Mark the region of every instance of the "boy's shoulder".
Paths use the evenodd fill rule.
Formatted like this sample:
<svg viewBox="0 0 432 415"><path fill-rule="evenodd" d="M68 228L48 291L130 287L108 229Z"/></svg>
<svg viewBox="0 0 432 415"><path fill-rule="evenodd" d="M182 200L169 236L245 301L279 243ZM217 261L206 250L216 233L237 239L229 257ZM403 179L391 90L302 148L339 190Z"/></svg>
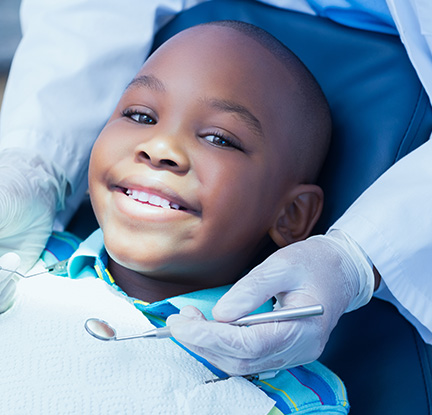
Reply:
<svg viewBox="0 0 432 415"><path fill-rule="evenodd" d="M69 232L65 231L62 232L54 231L49 238L43 251L41 257L45 264L51 265L57 262L65 260L71 257L72 254L76 251L82 240L78 237Z"/></svg>

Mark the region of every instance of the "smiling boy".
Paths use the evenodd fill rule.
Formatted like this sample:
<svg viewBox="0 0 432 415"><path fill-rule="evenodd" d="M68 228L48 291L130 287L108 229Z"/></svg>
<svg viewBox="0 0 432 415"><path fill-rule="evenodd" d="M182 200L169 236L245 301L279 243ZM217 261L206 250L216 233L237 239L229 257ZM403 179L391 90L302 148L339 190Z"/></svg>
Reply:
<svg viewBox="0 0 432 415"><path fill-rule="evenodd" d="M92 206L104 235L105 246L109 256L109 266L117 283L130 295L150 302L191 291L234 283L269 241L269 236L279 247L306 238L321 213L323 191L313 183L325 156L330 136L330 119L328 107L320 89L310 74L289 51L260 32L245 25L220 23L192 28L174 37L152 55L126 90L113 114L94 145L89 171Z"/></svg>
<svg viewBox="0 0 432 415"><path fill-rule="evenodd" d="M150 303L192 292L232 284L265 253L307 237L322 211L323 191L314 184L326 154L331 134L330 112L320 87L304 65L284 46L265 32L253 26L238 22L217 22L185 30L162 45L147 61L126 89L111 117L95 143L90 160L89 183L92 205L103 234L109 278L129 296ZM323 402L305 405L306 410L330 412L336 409L344 414L348 408L342 385L336 381L332 387L338 389L331 406ZM285 371L274 380L280 389L273 413L288 413L290 403L283 391L297 375ZM275 386L271 384L259 385L268 395L274 394ZM316 384L309 377L305 384L312 389Z"/></svg>
<svg viewBox="0 0 432 415"><path fill-rule="evenodd" d="M117 107L96 141L90 159L89 186L92 205L101 229L85 240L69 261L68 272L78 287L70 286L84 304L62 313L77 319L82 330L81 316L106 318L127 329L128 324L143 328L142 318L157 326L164 325L166 318L188 304L198 307L208 319L216 300L249 268L277 248L306 238L320 215L323 201L322 190L314 184L326 154L331 134L330 112L321 90L311 74L293 54L269 34L246 23L223 21L193 27L173 37L152 54L126 89ZM283 370L273 379L255 381L259 389L239 377L209 385L204 382L212 373L221 377L220 371L188 350L184 351L169 340L150 340L132 343L101 344L75 328L76 338L68 333L68 344L77 344L72 352L65 352L65 343L55 337L47 341L52 355L62 357L61 365L75 371L79 380L85 373L88 387L73 403L82 402L94 410L109 401L121 402L123 414L129 408L147 408L152 413L269 413L276 415L291 413L306 414L324 413L346 414L349 409L344 387L338 377L317 362L302 367ZM60 380L48 360L42 371L69 399L74 386L62 375ZM63 327L65 317L52 316L49 295L37 309L31 308L36 315L54 319L53 328ZM102 366L115 373L95 394L91 392L99 379ZM120 299L105 291L109 285L125 295ZM22 283L30 298L34 288L31 279ZM45 361L32 357L34 347L28 353L28 361ZM127 389L121 378L135 379ZM81 297L79 284L90 288ZM23 331L26 337L35 326L31 324ZM162 374L149 375L155 365ZM29 374L28 383L43 386L42 381L32 382ZM98 301L98 315L90 315ZM6 393L13 397L16 389L10 387ZM89 371L96 358L98 367ZM33 392L30 386L19 393ZM104 282L87 277L99 276ZM46 289L34 297L44 296ZM34 393L27 398L35 402Z"/></svg>

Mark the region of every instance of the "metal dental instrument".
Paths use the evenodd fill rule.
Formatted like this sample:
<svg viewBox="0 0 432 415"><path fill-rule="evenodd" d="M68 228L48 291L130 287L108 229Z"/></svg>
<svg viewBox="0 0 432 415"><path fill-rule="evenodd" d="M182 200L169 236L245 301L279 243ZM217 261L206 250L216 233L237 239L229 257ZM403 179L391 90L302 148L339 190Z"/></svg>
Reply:
<svg viewBox="0 0 432 415"><path fill-rule="evenodd" d="M60 261L49 266L45 267L45 272L56 275L67 275L67 268L69 260L70 259L66 259L62 261Z"/></svg>
<svg viewBox="0 0 432 415"><path fill-rule="evenodd" d="M263 372L247 375L246 375L241 376L247 380L252 381L271 379L275 377L279 372L281 370L273 370L271 371ZM227 376L223 377L210 379L204 382L205 384L214 383L222 381L227 380L233 377L234 376Z"/></svg>
<svg viewBox="0 0 432 415"><path fill-rule="evenodd" d="M288 320L315 316L323 314L324 310L322 305L315 305L290 309L286 309L269 312L249 315L227 324L242 326L272 322L284 321ZM172 337L171 332L169 327L156 328L140 334L131 335L118 337L115 329L111 327L108 323L100 319L95 318L91 318L86 321L84 326L88 333L97 339L105 341L116 341L143 338L165 338Z"/></svg>
<svg viewBox="0 0 432 415"><path fill-rule="evenodd" d="M167 338L171 337L170 327L165 327L157 328L150 330L140 334L124 336L118 337L115 329L111 327L108 323L100 319L95 318L91 318L86 321L84 326L88 333L94 337L99 340L108 341L113 341L127 340L139 338Z"/></svg>
<svg viewBox="0 0 432 415"><path fill-rule="evenodd" d="M67 266L69 259L65 259L67 260L60 261L52 265L44 267L44 271L28 275L25 275L17 271L10 270L0 266L0 271L12 272L19 276L23 278L28 278L43 274L48 273L55 275L67 275Z"/></svg>

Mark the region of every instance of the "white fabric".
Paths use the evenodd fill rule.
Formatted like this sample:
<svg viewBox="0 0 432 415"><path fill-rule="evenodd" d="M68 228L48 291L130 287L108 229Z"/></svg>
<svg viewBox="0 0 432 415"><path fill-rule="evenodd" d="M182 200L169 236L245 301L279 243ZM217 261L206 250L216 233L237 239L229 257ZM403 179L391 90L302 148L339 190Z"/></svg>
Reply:
<svg viewBox="0 0 432 415"><path fill-rule="evenodd" d="M393 295L384 297L391 300L400 308L403 315L413 324L428 343L432 343L432 285L430 277L432 268L432 216L431 212L432 200L432 141L430 140L394 166L386 173L367 191L359 198L343 217L336 222L334 228L343 230L359 243L366 252L382 276L388 289ZM376 207L379 200L380 204Z"/></svg>
<svg viewBox="0 0 432 415"><path fill-rule="evenodd" d="M432 6L431 0L387 0L388 5L405 47L412 63L432 103Z"/></svg>
<svg viewBox="0 0 432 415"><path fill-rule="evenodd" d="M74 196L68 199L66 213L59 219L63 224L78 204L86 188L87 163L91 145L113 108L124 87L138 69L148 50L153 32L178 11L203 1L161 0L157 1L77 0L23 0L22 15L24 38L15 57L0 120L0 148L16 145L33 148L66 169L66 175L74 190ZM425 145L415 154L408 156L387 173L384 179L377 182L336 225L356 240L373 261L394 297L394 303L406 310L405 315L422 332L425 339L432 339L432 308L428 298L432 298L432 284L429 279L432 254L432 230L427 207L432 205L432 173L430 159L430 145ZM432 101L432 2L428 0L386 0L413 65ZM321 10L316 4L335 5L333 0L314 0L314 8L305 0L262 0L262 2L314 14ZM367 228L371 233L365 235Z"/></svg>
<svg viewBox="0 0 432 415"><path fill-rule="evenodd" d="M76 280L46 275L20 281L16 301L12 308L0 316L2 339L0 343L0 354L2 358L0 384L0 413L9 415L22 414L42 414L46 415L71 414L81 415L140 414L189 414L268 414L275 402L258 388L244 378L233 378L227 381L205 384L206 380L213 379L214 375L204 366L169 339L140 339L117 342L104 342L93 338L84 329L84 321L90 317L99 317L111 323L117 330L118 335L132 334L153 328L148 320L120 294L114 291L102 280L91 278Z"/></svg>

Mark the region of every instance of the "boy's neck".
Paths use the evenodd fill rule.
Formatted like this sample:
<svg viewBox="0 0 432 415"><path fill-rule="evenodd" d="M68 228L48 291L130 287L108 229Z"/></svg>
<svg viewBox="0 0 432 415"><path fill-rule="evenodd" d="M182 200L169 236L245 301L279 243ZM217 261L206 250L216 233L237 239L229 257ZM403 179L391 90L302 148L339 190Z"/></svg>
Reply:
<svg viewBox="0 0 432 415"><path fill-rule="evenodd" d="M146 302L151 303L195 291L233 283L243 275L263 261L278 248L267 234L261 242L252 256L253 260L242 266L240 261L236 264L238 267L231 266L230 269L220 269L217 271L211 266L207 267L205 274L200 279L195 276L194 283L192 280L186 281L184 275L171 275L163 277L145 275L125 267L108 257L108 268L117 285L128 295Z"/></svg>
<svg viewBox="0 0 432 415"><path fill-rule="evenodd" d="M124 267L113 260L110 257L108 263L108 268L116 283L128 296L136 298L149 303L164 300L164 299L211 287L174 282L173 280L167 280L149 277L140 273Z"/></svg>

